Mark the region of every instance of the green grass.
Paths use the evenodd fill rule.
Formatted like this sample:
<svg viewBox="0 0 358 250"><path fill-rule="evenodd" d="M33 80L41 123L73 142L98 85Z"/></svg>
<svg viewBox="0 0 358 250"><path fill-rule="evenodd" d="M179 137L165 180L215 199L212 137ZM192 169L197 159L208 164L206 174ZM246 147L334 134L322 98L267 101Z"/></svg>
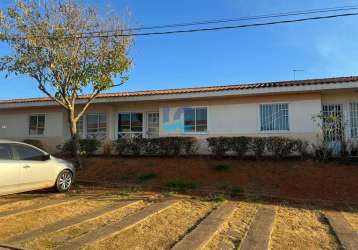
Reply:
<svg viewBox="0 0 358 250"><path fill-rule="evenodd" d="M155 172L151 172L149 173L145 173L138 176L138 181L140 182L144 182L154 179L158 177L158 174L154 173Z"/></svg>
<svg viewBox="0 0 358 250"><path fill-rule="evenodd" d="M186 191L192 189L196 189L198 186L198 184L192 181L180 180L172 180L167 183L167 187L174 191Z"/></svg>
<svg viewBox="0 0 358 250"><path fill-rule="evenodd" d="M205 200L207 201L217 203L221 203L225 201L226 200L224 196L222 195L211 195Z"/></svg>
<svg viewBox="0 0 358 250"><path fill-rule="evenodd" d="M230 170L231 167L228 165L222 164L218 164L220 165L216 165L212 168L216 171L226 171Z"/></svg>
<svg viewBox="0 0 358 250"><path fill-rule="evenodd" d="M242 188L238 187L235 187L231 189L231 196L234 197L238 196L242 194L244 190Z"/></svg>

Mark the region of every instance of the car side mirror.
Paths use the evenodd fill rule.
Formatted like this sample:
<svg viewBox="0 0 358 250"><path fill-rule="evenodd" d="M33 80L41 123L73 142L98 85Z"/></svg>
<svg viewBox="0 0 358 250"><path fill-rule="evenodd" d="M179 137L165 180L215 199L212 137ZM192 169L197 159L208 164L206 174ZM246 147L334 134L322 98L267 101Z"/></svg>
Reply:
<svg viewBox="0 0 358 250"><path fill-rule="evenodd" d="M42 161L46 161L50 159L50 154L44 154L42 157Z"/></svg>

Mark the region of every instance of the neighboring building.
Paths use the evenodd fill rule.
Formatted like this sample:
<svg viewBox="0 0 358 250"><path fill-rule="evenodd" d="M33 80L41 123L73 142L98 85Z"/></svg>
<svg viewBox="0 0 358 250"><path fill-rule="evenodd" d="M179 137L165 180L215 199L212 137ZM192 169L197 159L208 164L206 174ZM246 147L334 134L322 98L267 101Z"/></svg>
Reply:
<svg viewBox="0 0 358 250"><path fill-rule="evenodd" d="M346 138L353 140L358 139L358 77L341 77L336 78L251 84L245 84L209 87L103 94L98 97L78 124L81 137L95 137L105 140L114 140L122 136L142 136L146 137L169 136L194 136L200 139L215 136L270 136L275 135L301 138L316 144L319 129L311 117L318 114L323 110L329 113L341 114L346 125ZM55 151L57 146L70 138L67 114L62 108L48 98L31 98L0 101L0 139L22 140L31 138L41 140L48 150ZM79 98L78 105L82 104L87 100L85 96Z"/></svg>

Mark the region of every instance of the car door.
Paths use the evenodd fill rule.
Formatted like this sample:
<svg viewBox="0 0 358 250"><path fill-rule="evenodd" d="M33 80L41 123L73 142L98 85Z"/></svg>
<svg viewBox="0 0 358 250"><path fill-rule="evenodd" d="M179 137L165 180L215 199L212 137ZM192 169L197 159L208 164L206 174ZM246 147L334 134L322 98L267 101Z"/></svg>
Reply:
<svg viewBox="0 0 358 250"><path fill-rule="evenodd" d="M9 144L2 143L4 144L0 144L0 195L4 194L8 194L16 192L21 189L21 182L20 178L21 170L21 165L17 162L15 160L13 156L13 153Z"/></svg>
<svg viewBox="0 0 358 250"><path fill-rule="evenodd" d="M20 176L22 184L27 190L38 189L50 187L54 184L56 172L53 166L51 166L49 159L45 153L33 147L27 145L21 144L13 144L12 147L14 152L14 156L21 165Z"/></svg>

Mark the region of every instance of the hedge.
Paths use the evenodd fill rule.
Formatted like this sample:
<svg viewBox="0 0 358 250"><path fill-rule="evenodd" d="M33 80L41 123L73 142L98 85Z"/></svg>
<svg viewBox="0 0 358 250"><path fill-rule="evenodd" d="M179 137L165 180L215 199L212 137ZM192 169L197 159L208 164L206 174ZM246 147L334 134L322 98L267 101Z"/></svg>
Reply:
<svg viewBox="0 0 358 250"><path fill-rule="evenodd" d="M129 155L138 156L142 155L157 156L169 156L190 155L195 154L197 150L197 143L195 137L162 137L158 138L130 138L132 139L125 138L121 138L114 142L116 150L119 155Z"/></svg>
<svg viewBox="0 0 358 250"><path fill-rule="evenodd" d="M87 156L92 155L98 150L101 145L101 142L95 139L80 139L79 142L81 155L83 155ZM73 156L74 146L73 140L71 139L63 144L60 148L62 152L62 153Z"/></svg>
<svg viewBox="0 0 358 250"><path fill-rule="evenodd" d="M265 154L271 153L276 159L282 159L294 153L296 153L304 157L308 154L307 147L308 149L308 142L297 139L293 139L285 137L248 137L242 136L240 137L213 137L207 138L208 146L213 155L219 158L224 156L231 152L235 155L240 158L244 156L250 151L254 154L255 157L259 159Z"/></svg>

